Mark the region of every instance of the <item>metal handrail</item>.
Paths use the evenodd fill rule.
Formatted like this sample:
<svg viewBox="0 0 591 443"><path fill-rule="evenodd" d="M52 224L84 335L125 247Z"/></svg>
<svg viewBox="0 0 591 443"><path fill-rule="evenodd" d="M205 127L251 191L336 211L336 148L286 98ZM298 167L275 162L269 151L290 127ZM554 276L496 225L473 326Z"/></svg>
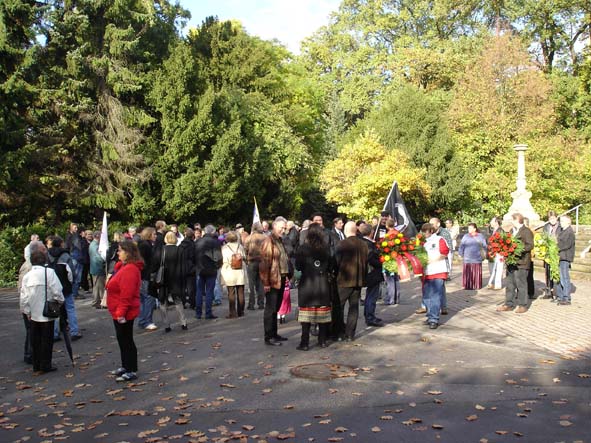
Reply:
<svg viewBox="0 0 591 443"><path fill-rule="evenodd" d="M564 215L566 215L573 211L576 211L576 217L575 215L576 220L575 227L575 233L578 234L579 222L579 208L583 206L583 204L580 204L576 206L559 215L558 217L560 217ZM536 231L543 227L550 222L547 221L546 222L534 228L535 232Z"/></svg>

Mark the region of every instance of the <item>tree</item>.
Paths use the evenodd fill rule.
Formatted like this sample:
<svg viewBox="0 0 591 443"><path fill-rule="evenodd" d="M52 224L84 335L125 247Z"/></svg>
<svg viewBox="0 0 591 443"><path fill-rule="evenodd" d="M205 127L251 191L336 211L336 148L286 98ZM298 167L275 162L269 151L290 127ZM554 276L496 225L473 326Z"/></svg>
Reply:
<svg viewBox="0 0 591 443"><path fill-rule="evenodd" d="M338 212L343 214L352 219L369 219L380 212L394 180L398 181L400 191L411 213L415 218L419 219L427 215L424 211L422 204L427 201L431 190L425 179L425 169L412 167L408 157L402 150L388 149L380 143L375 133L369 131L357 138L354 142L346 144L339 153L338 157L326 164L320 176L321 187L326 193L327 200L338 205Z"/></svg>

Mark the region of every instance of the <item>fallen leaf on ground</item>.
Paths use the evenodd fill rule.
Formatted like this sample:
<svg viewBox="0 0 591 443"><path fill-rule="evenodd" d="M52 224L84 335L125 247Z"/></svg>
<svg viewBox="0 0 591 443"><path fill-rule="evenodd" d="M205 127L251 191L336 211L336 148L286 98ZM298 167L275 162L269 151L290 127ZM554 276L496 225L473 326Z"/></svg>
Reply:
<svg viewBox="0 0 591 443"><path fill-rule="evenodd" d="M470 415L466 417L466 420L469 421L474 421L478 419L478 416L474 414L472 415Z"/></svg>
<svg viewBox="0 0 591 443"><path fill-rule="evenodd" d="M381 432L381 428L380 428L376 426L375 426L371 428L371 431L375 433Z"/></svg>
<svg viewBox="0 0 591 443"><path fill-rule="evenodd" d="M487 408L481 405L477 404L475 407L475 409L480 410L484 410Z"/></svg>
<svg viewBox="0 0 591 443"><path fill-rule="evenodd" d="M567 420L561 420L559 423L560 425L564 427L568 427L572 425L573 423Z"/></svg>
<svg viewBox="0 0 591 443"><path fill-rule="evenodd" d="M340 433L348 432L347 431L348 429L344 427L338 427L333 431Z"/></svg>
<svg viewBox="0 0 591 443"><path fill-rule="evenodd" d="M445 428L442 425L438 424L432 424L432 428L437 430L441 430Z"/></svg>

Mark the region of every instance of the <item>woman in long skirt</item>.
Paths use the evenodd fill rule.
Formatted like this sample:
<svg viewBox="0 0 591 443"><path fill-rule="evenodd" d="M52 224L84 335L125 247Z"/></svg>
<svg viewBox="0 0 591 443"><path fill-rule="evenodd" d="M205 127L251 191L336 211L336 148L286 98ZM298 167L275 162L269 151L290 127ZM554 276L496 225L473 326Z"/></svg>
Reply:
<svg viewBox="0 0 591 443"><path fill-rule="evenodd" d="M486 255L486 250L487 246L484 237L479 233L475 223L468 223L468 233L462 239L459 249L459 254L463 259L462 285L464 289L471 290L477 290L482 288L482 263L483 259Z"/></svg>

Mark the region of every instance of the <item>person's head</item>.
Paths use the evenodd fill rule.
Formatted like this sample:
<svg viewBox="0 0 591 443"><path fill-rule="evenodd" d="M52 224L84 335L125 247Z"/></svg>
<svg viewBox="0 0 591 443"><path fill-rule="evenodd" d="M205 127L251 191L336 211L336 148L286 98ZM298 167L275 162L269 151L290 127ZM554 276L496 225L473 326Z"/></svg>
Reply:
<svg viewBox="0 0 591 443"><path fill-rule="evenodd" d="M436 232L440 227L441 225L441 223L440 219L436 217L432 217L429 221L429 225L430 223L435 229Z"/></svg>
<svg viewBox="0 0 591 443"><path fill-rule="evenodd" d="M34 252L35 251L40 251L44 254L48 253L47 252L47 249L43 243L42 241L36 240L38 241L32 241L30 244L29 249L30 253Z"/></svg>
<svg viewBox="0 0 591 443"><path fill-rule="evenodd" d="M194 230L188 227L184 229L184 235L185 239L192 240L194 240L195 237Z"/></svg>
<svg viewBox="0 0 591 443"><path fill-rule="evenodd" d="M324 237L323 228L320 224L312 223L309 227L305 242L313 249L322 249L326 248L325 235Z"/></svg>
<svg viewBox="0 0 591 443"><path fill-rule="evenodd" d="M311 220L307 219L303 221L302 225L302 229L308 229L311 223L312 223Z"/></svg>
<svg viewBox="0 0 591 443"><path fill-rule="evenodd" d="M93 241L94 240L99 241L101 236L101 231L94 231L92 234Z"/></svg>
<svg viewBox="0 0 591 443"><path fill-rule="evenodd" d="M156 238L156 231L154 228L150 227L145 227L141 232L141 239L143 240L150 241L154 241Z"/></svg>
<svg viewBox="0 0 591 443"><path fill-rule="evenodd" d="M360 233L363 237L369 237L372 231L372 226L366 223L362 223L358 228L358 229Z"/></svg>
<svg viewBox="0 0 591 443"><path fill-rule="evenodd" d="M548 221L552 226L556 225L556 224L558 221L557 213L555 211L551 210L549 210L547 215L548 217Z"/></svg>
<svg viewBox="0 0 591 443"><path fill-rule="evenodd" d="M334 227L338 230L342 230L344 225L343 219L339 217L337 217L333 219L333 223Z"/></svg>
<svg viewBox="0 0 591 443"><path fill-rule="evenodd" d="M172 224L170 225L170 229L173 233L177 234L178 232L178 225L176 224Z"/></svg>
<svg viewBox="0 0 591 443"><path fill-rule="evenodd" d="M435 229L433 225L429 223L426 223L421 226L421 233L426 237L424 238L429 238L435 231Z"/></svg>
<svg viewBox="0 0 591 443"><path fill-rule="evenodd" d="M45 265L46 261L46 254L40 251L41 250L36 250L31 252L30 261L33 266L41 266Z"/></svg>
<svg viewBox="0 0 591 443"><path fill-rule="evenodd" d="M252 225L251 232L252 233L262 233L263 231L263 227L261 223L260 222L256 222Z"/></svg>
<svg viewBox="0 0 591 443"><path fill-rule="evenodd" d="M225 232L225 227L223 225L219 225L221 226L218 226L217 231L219 235L223 235Z"/></svg>
<svg viewBox="0 0 591 443"><path fill-rule="evenodd" d="M53 247L53 241L56 236L54 235L50 235L46 237L45 242L46 247L49 248Z"/></svg>
<svg viewBox="0 0 591 443"><path fill-rule="evenodd" d="M563 230L571 226L572 222L571 218L569 216L565 215L564 215L560 217L560 225Z"/></svg>
<svg viewBox="0 0 591 443"><path fill-rule="evenodd" d="M512 223L515 228L519 228L519 227L523 226L524 222L524 218L522 214L518 213L514 213L513 215L512 213Z"/></svg>
<svg viewBox="0 0 591 443"><path fill-rule="evenodd" d="M93 231L89 230L88 230L86 231L85 232L85 237L87 241L92 241L94 237L93 236Z"/></svg>
<svg viewBox="0 0 591 443"><path fill-rule="evenodd" d="M381 225L385 225L386 221L390 218L391 218L391 214L387 211L382 211L380 214L380 223Z"/></svg>
<svg viewBox="0 0 591 443"><path fill-rule="evenodd" d="M453 226L453 220L449 219L448 218L445 222L445 225L447 229L451 229Z"/></svg>
<svg viewBox="0 0 591 443"><path fill-rule="evenodd" d="M235 227L235 231L240 234L243 232L244 232L244 228L242 224L241 223L237 223Z"/></svg>
<svg viewBox="0 0 591 443"><path fill-rule="evenodd" d="M166 222L162 220L158 220L157 222L156 220L155 227L156 231L162 232L166 230Z"/></svg>
<svg viewBox="0 0 591 443"><path fill-rule="evenodd" d="M177 241L177 238L174 232L173 231L169 231L165 234L164 241L165 239L165 244L171 245L174 244L176 245Z"/></svg>
<svg viewBox="0 0 591 443"><path fill-rule="evenodd" d="M78 230L78 224L74 223L70 223L69 231L72 233L76 233Z"/></svg>
<svg viewBox="0 0 591 443"><path fill-rule="evenodd" d="M293 221L292 220L288 220L286 226L286 231L289 231L294 228L295 225Z"/></svg>
<svg viewBox="0 0 591 443"><path fill-rule="evenodd" d="M348 221L344 226L344 235L347 237L351 237L356 235L357 231L357 224L353 221Z"/></svg>
<svg viewBox="0 0 591 443"><path fill-rule="evenodd" d="M277 237L281 237L285 231L286 229L287 220L283 217L279 216L273 221L272 226L272 233Z"/></svg>
<svg viewBox="0 0 591 443"><path fill-rule="evenodd" d="M263 232L268 232L269 230L269 223L267 221L263 221L262 224Z"/></svg>
<svg viewBox="0 0 591 443"><path fill-rule="evenodd" d="M194 230L194 238L196 239L200 239L202 236L202 231L201 227L196 227Z"/></svg>
<svg viewBox="0 0 591 443"><path fill-rule="evenodd" d="M207 235L211 236L216 234L216 227L211 224L209 224L205 226L204 231L205 235Z"/></svg>
<svg viewBox="0 0 591 443"><path fill-rule="evenodd" d="M394 229L395 227L395 223L394 219L391 219L391 218L387 220L386 221L385 225L387 229Z"/></svg>
<svg viewBox="0 0 591 443"><path fill-rule="evenodd" d="M235 231L230 231L226 234L225 239L227 243L234 243L238 241L238 233Z"/></svg>
<svg viewBox="0 0 591 443"><path fill-rule="evenodd" d="M374 216L371 220L371 225L374 226L378 226L380 222L380 217ZM360 226L361 223L358 222L358 226Z"/></svg>
<svg viewBox="0 0 591 443"><path fill-rule="evenodd" d="M39 241L39 235L37 234L32 234L30 238L31 243L32 242L35 241Z"/></svg>
<svg viewBox="0 0 591 443"><path fill-rule="evenodd" d="M501 219L498 217L496 216L492 218L490 222L490 227L496 230L497 229L501 226Z"/></svg>
<svg viewBox="0 0 591 443"><path fill-rule="evenodd" d="M478 231L477 225L474 223L470 223L467 225L468 231L468 233L471 234L477 233Z"/></svg>
<svg viewBox="0 0 591 443"><path fill-rule="evenodd" d="M121 232L115 232L113 235L113 241L116 242L121 242L125 240L126 240L124 236Z"/></svg>
<svg viewBox="0 0 591 443"><path fill-rule="evenodd" d="M118 256L120 261L124 263L143 262L141 255L137 246L135 242L129 240L125 240L118 244Z"/></svg>
<svg viewBox="0 0 591 443"><path fill-rule="evenodd" d="M128 231L129 235L133 237L137 232L137 227L133 226L129 226L131 227L128 227Z"/></svg>
<svg viewBox="0 0 591 443"><path fill-rule="evenodd" d="M193 230L194 228L195 232L198 228L201 232L202 228L200 223L195 223L194 226Z"/></svg>
<svg viewBox="0 0 591 443"><path fill-rule="evenodd" d="M55 235L57 236L51 236L51 246L48 247L61 248L63 245L63 239L59 236Z"/></svg>
<svg viewBox="0 0 591 443"><path fill-rule="evenodd" d="M321 214L317 213L316 213L312 215L311 220L313 224L318 224L323 227L323 217Z"/></svg>

